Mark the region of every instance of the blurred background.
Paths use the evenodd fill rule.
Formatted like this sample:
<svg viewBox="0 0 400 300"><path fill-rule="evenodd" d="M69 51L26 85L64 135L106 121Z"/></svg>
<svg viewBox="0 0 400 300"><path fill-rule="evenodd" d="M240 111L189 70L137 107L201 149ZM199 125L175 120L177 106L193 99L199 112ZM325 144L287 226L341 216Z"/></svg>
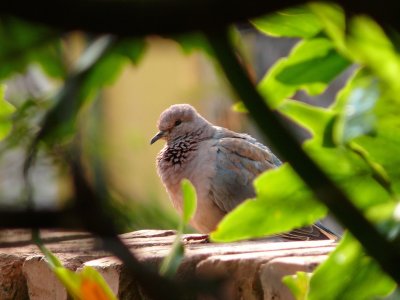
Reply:
<svg viewBox="0 0 400 300"><path fill-rule="evenodd" d="M239 101L232 92L215 62L203 51L185 49L174 40L154 36L146 38L146 49L138 64L125 63L113 83L102 90L95 102L86 106L79 116L79 138L84 148L83 157L88 166L88 172L97 188L108 188L108 193L121 217L122 231L144 228L175 228L178 218L156 173L155 158L163 146L162 141L150 146L149 141L158 130L156 126L160 113L171 105L178 103L190 103L212 123L236 131L249 133L268 145L258 133L245 114L233 111L233 103ZM25 124L18 130L14 130L5 143L19 145L11 147L3 145L0 167L0 184L1 204L7 207L24 206L25 187L22 168L28 142L20 143L27 136L37 132L45 110L52 105L51 100L62 82L49 78L38 65L32 64L26 70L6 81L6 99L21 111L29 98L34 104L26 107L26 112ZM70 187L67 170L58 160L57 153L42 152L30 173L30 180L34 187L34 207L55 209L69 205ZM240 39L238 43L250 74L257 82L263 77L270 66L283 56L287 55L297 40L290 38L274 38L259 34L253 29L245 27L239 31ZM85 49L85 36L78 31L67 36L63 41L64 61L70 70ZM335 81L323 95L316 101L302 93L295 95L297 99L326 106L332 101L337 90L342 86L345 75ZM297 133L303 138L308 134L298 128ZM101 170L101 181L96 180L96 173Z"/></svg>

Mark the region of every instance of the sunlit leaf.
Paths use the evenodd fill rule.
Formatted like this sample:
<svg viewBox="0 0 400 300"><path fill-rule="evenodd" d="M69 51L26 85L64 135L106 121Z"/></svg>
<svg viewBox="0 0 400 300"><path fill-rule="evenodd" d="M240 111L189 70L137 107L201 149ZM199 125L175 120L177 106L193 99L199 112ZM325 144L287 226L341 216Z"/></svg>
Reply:
<svg viewBox="0 0 400 300"><path fill-rule="evenodd" d="M396 284L391 278L382 271L376 262L365 254L360 244L348 234L346 234L334 252L330 254L329 258L317 268L310 281L310 289L308 299L311 300L324 299L328 300L332 299L374 299L375 297L388 295L395 288Z"/></svg>
<svg viewBox="0 0 400 300"><path fill-rule="evenodd" d="M248 111L243 102L237 102L232 106L232 110L236 112L244 113L248 113Z"/></svg>
<svg viewBox="0 0 400 300"><path fill-rule="evenodd" d="M160 274L169 277L173 276L176 272L184 256L184 247L181 240L184 228L188 223L193 216L196 211L197 203L197 199L195 187L193 185L188 179L183 179L181 182L181 186L183 198L183 210L178 230L176 236L169 253L162 262L160 269Z"/></svg>
<svg viewBox="0 0 400 300"><path fill-rule="evenodd" d="M400 90L400 82L398 79L398 75L400 72L400 57L395 48L380 26L370 18L363 16L359 16L351 19L350 26L349 24L350 32L348 42L349 53L351 53L355 62L368 67L381 79L387 83L387 87L394 97L398 97Z"/></svg>
<svg viewBox="0 0 400 300"><path fill-rule="evenodd" d="M211 239L215 241L226 242L241 239L264 236L287 231L296 227L300 227L311 224L326 214L326 208L316 201L310 191L290 167L289 165L284 165L279 168L264 173L256 179L254 183L257 193L256 199L249 200L240 205L225 217L219 224L217 230L211 234Z"/></svg>
<svg viewBox="0 0 400 300"><path fill-rule="evenodd" d="M346 148L342 147L335 147L324 148L319 144L312 141L305 143L304 147L307 152L332 179L354 202L359 208L364 209L390 201L391 197L387 190L374 177L374 172L366 162L360 156Z"/></svg>
<svg viewBox="0 0 400 300"><path fill-rule="evenodd" d="M400 158L398 154L400 150L400 135L396 132L389 132L378 130L375 136L361 136L354 141L363 148L367 153L369 159L383 168L385 173L389 177L388 179L391 184L391 188L398 196L400 193L400 170L398 167L400 163Z"/></svg>
<svg viewBox="0 0 400 300"><path fill-rule="evenodd" d="M193 216L196 210L197 204L197 199L195 187L193 185L188 179L183 179L181 182L181 186L183 197L183 216L182 216L184 224L187 224Z"/></svg>
<svg viewBox="0 0 400 300"><path fill-rule="evenodd" d="M310 95L316 95L323 92L329 83L345 69L350 63L334 50L332 42L323 37L319 37L308 40L305 40L296 45L288 57L280 60L271 68L259 84L258 88L260 92L268 101L272 107L276 107L285 98L291 97L297 90L302 89L306 90Z"/></svg>
<svg viewBox="0 0 400 300"><path fill-rule="evenodd" d="M70 270L63 267L58 267L53 269L52 269L55 274L60 281L66 289L69 294L75 299L81 299L80 296L81 279L78 274Z"/></svg>
<svg viewBox="0 0 400 300"><path fill-rule="evenodd" d="M63 266L59 259L50 251L42 244L40 244L39 247L43 254L44 254L47 261L49 265L52 269L58 268L62 268Z"/></svg>
<svg viewBox="0 0 400 300"><path fill-rule="evenodd" d="M258 89L260 93L271 107L275 108L286 98L290 97L296 93L297 87L293 86L286 85L280 82L276 79L276 75L286 66L287 58L283 58L278 61L269 69L267 73L258 85Z"/></svg>
<svg viewBox="0 0 400 300"><path fill-rule="evenodd" d="M332 145L332 124L336 115L333 111L318 107L307 104L303 102L286 99L286 100L281 103L278 108L279 111L300 125L310 131L313 136L314 140L319 142L325 145Z"/></svg>
<svg viewBox="0 0 400 300"><path fill-rule="evenodd" d="M309 284L311 276L311 274L310 273L302 272L298 272L294 275L290 275L283 277L282 281L288 286L296 300L306 300L309 288Z"/></svg>
<svg viewBox="0 0 400 300"><path fill-rule="evenodd" d="M298 37L309 38L314 36L322 29L318 19L310 10L307 6L299 6L290 8L280 11L252 20L253 25L260 31L268 35L280 37Z"/></svg>
<svg viewBox="0 0 400 300"><path fill-rule="evenodd" d="M400 127L400 121L398 117L400 110L396 99L392 99L391 94L385 87L386 85L369 71L362 69L351 79L343 90L339 94L333 108L339 115L334 127L334 136L336 143L340 144L344 143L348 143L351 149L360 155L368 163L375 174L374 177L390 190L399 193L400 191L400 172L396 162L400 163L397 154L400 150L400 134L394 128Z"/></svg>
<svg viewBox="0 0 400 300"><path fill-rule="evenodd" d="M323 56L317 57L294 64L289 65L276 75L276 79L285 84L290 85L304 85L312 83L323 83L327 84L331 81L349 66L349 61L332 49Z"/></svg>
<svg viewBox="0 0 400 300"><path fill-rule="evenodd" d="M372 160L370 155L367 150L360 145L355 142L351 142L348 144L348 148L361 157L366 163L370 168L372 172L372 177L380 183L383 187L387 189L389 193L392 193L391 184L389 177L386 171L383 167L383 166Z"/></svg>
<svg viewBox="0 0 400 300"><path fill-rule="evenodd" d="M4 96L5 90L6 87L4 85L0 85L0 140L4 139L10 132L12 128L12 121L11 117L15 110L14 106L5 100Z"/></svg>
<svg viewBox="0 0 400 300"><path fill-rule="evenodd" d="M335 4L331 3L321 3L314 2L309 4L310 9L318 18L322 28L326 34L330 37L336 48L343 54L347 54L347 51L345 37L346 31L345 16L343 11L340 7Z"/></svg>

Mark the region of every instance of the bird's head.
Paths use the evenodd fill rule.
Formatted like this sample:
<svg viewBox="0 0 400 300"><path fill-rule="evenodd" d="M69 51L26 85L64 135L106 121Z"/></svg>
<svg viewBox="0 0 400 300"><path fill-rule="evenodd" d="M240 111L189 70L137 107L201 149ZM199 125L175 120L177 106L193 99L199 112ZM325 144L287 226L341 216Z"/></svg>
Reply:
<svg viewBox="0 0 400 300"><path fill-rule="evenodd" d="M159 132L151 139L150 144L152 144L160 139L164 139L167 141L174 140L180 137L195 131L205 125L209 124L191 105L187 104L177 104L171 106L167 109L161 114L158 122L158 126Z"/></svg>

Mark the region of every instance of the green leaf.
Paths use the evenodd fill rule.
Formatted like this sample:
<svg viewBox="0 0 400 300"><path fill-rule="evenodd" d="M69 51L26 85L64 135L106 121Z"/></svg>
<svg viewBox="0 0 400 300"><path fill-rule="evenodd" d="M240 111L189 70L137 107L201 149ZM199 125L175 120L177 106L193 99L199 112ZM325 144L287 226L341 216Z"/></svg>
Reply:
<svg viewBox="0 0 400 300"><path fill-rule="evenodd" d="M30 59L33 61L38 63L46 74L54 78L61 78L65 77L67 72L64 64L60 46L58 42L54 42L41 48L40 51L32 51L30 54Z"/></svg>
<svg viewBox="0 0 400 300"><path fill-rule="evenodd" d="M10 132L12 128L12 116L15 110L15 107L11 104L5 100L4 96L6 87L4 86L6 85L0 85L0 141L6 137Z"/></svg>
<svg viewBox="0 0 400 300"><path fill-rule="evenodd" d="M400 164L400 158L398 154L400 150L400 134L394 131L392 126L392 129L386 128L383 130L378 129L374 136L362 136L354 140L355 143L364 149L370 161L383 168L384 176L388 176L388 180L390 183L390 187L396 195L400 195L400 168L398 167Z"/></svg>
<svg viewBox="0 0 400 300"><path fill-rule="evenodd" d="M0 24L0 43L2 46L0 50L0 79L4 79L17 72L24 72L28 66L34 63L39 63L47 74L54 77L61 77L65 76L66 72L59 49L60 45L57 32L53 30L40 25L28 22L12 17L3 17Z"/></svg>
<svg viewBox="0 0 400 300"><path fill-rule="evenodd" d="M365 210L375 205L379 205L391 200L391 196L385 188L374 177L374 172L361 156L346 148L342 147L332 148L324 148L319 144L311 141L304 144L304 148L307 152L342 190L348 195L359 208Z"/></svg>
<svg viewBox="0 0 400 300"><path fill-rule="evenodd" d="M371 159L371 157L366 149L365 149L360 145L355 142L350 142L347 147L352 151L360 156L370 168L372 172L372 177L386 189L387 189L388 193L393 194L393 191L391 187L391 183L388 175L382 165L379 164Z"/></svg>
<svg viewBox="0 0 400 300"><path fill-rule="evenodd" d="M277 80L276 76L279 72L285 68L288 58L284 58L279 60L272 66L264 77L258 85L258 89L259 93L263 96L265 100L271 108L275 108L286 98L290 97L295 94L298 87L286 85Z"/></svg>
<svg viewBox="0 0 400 300"><path fill-rule="evenodd" d="M400 74L400 58L394 46L386 35L381 27L373 20L365 16L353 17L349 26L348 49L352 56L354 61L368 68L387 84L386 88L396 100L400 92L400 82L398 79L398 74Z"/></svg>
<svg viewBox="0 0 400 300"><path fill-rule="evenodd" d="M189 180L185 178L181 182L181 187L183 198L183 210L179 226L174 242L168 255L164 259L161 265L160 270L160 274L168 277L172 277L176 272L184 256L184 247L182 243L181 238L184 228L188 223L193 216L196 211L197 203L197 197L195 188Z"/></svg>
<svg viewBox="0 0 400 300"><path fill-rule="evenodd" d="M309 300L326 299L326 300L335 299L373 299L379 296L384 296L389 294L396 286L395 282L381 270L378 264L372 259L365 254L360 244L347 233L333 253L332 252L327 260L317 268L310 280Z"/></svg>
<svg viewBox="0 0 400 300"><path fill-rule="evenodd" d="M277 169L267 171L257 178L254 183L257 195L255 199L247 200L232 211L220 222L216 230L211 235L211 240L222 242L227 242L242 239L258 237L289 231L289 230L311 224L326 214L326 208L316 201L311 192L294 172L289 165L285 164Z"/></svg>
<svg viewBox="0 0 400 300"><path fill-rule="evenodd" d="M241 102L237 102L232 106L232 110L236 112L244 113L248 113L248 111L243 102L239 101Z"/></svg>
<svg viewBox="0 0 400 300"><path fill-rule="evenodd" d="M72 299L81 299L80 296L80 288L81 280L79 276L79 275L72 271L63 267L58 267L53 269L53 271L57 277L66 289L69 294L74 298Z"/></svg>
<svg viewBox="0 0 400 300"><path fill-rule="evenodd" d="M290 8L267 15L263 17L252 20L253 25L261 32L268 35L280 37L296 37L309 38L314 36L322 29L318 19L310 10L308 6L299 6Z"/></svg>
<svg viewBox="0 0 400 300"><path fill-rule="evenodd" d="M134 39L130 38L132 39L122 39L118 42L114 48L114 52L129 59L131 63L137 65L143 57L147 48L147 45L144 39Z"/></svg>
<svg viewBox="0 0 400 300"><path fill-rule="evenodd" d="M197 204L197 199L195 187L193 185L188 179L183 179L181 182L181 186L183 197L183 213L182 217L184 225L185 224L187 224L193 216L196 210Z"/></svg>
<svg viewBox="0 0 400 300"><path fill-rule="evenodd" d="M314 2L309 4L310 9L318 18L321 25L325 33L331 40L339 52L347 56L346 39L346 28L344 12L338 5L330 3L318 3Z"/></svg>
<svg viewBox="0 0 400 300"><path fill-rule="evenodd" d="M398 166L400 160L397 154L400 150L400 134L394 129L400 127L400 121L398 117L400 110L397 99L393 99L384 82L380 81L369 71L361 68L349 82L345 88L340 92L332 109L338 112L340 116L334 126L334 138L337 144L347 143L350 148L367 162L373 172L375 179L379 181L391 193L400 194L400 172Z"/></svg>
<svg viewBox="0 0 400 300"><path fill-rule="evenodd" d="M314 141L316 141L324 145L332 145L332 124L336 115L333 111L318 107L314 106L301 102L293 100L285 99L278 108L277 107L278 111L282 113L309 131L313 136Z"/></svg>
<svg viewBox="0 0 400 300"><path fill-rule="evenodd" d="M352 78L338 95L336 102L333 107L334 110L338 112L338 117L336 120L334 127L334 139L337 144L345 144L355 138L372 132L374 128L376 118L373 111L378 100L381 96L380 86L379 85L377 79L368 72L361 70Z"/></svg>
<svg viewBox="0 0 400 300"><path fill-rule="evenodd" d="M349 61L332 49L323 56L317 57L294 64L289 65L276 75L276 79L285 84L290 85L305 85L315 83L321 83L328 84L337 76L349 66Z"/></svg>
<svg viewBox="0 0 400 300"><path fill-rule="evenodd" d="M311 273L301 272L297 272L296 275L290 275L283 277L282 282L288 286L296 300L306 300L309 288L309 284L311 276Z"/></svg>
<svg viewBox="0 0 400 300"><path fill-rule="evenodd" d="M263 95L270 105L275 108L285 99L294 95L297 90L302 89L306 90L310 95L316 95L323 92L331 80L332 80L349 65L349 62L335 52L332 42L326 38L322 37L318 37L309 40L305 40L296 45L288 57L280 60L271 68L258 85L259 92Z"/></svg>
<svg viewBox="0 0 400 300"><path fill-rule="evenodd" d="M57 257L42 244L40 244L38 245L43 254L44 254L47 261L51 269L62 268L63 266L62 264Z"/></svg>

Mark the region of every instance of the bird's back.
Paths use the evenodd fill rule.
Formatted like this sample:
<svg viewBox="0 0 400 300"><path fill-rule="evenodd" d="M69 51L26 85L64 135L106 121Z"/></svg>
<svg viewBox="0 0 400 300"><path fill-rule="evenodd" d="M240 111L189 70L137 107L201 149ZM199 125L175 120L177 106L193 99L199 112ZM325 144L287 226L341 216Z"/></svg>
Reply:
<svg viewBox="0 0 400 300"><path fill-rule="evenodd" d="M215 142L214 146L216 150L215 167L215 176L211 179L210 190L210 197L222 211L226 213L230 211L246 199L254 197L255 193L253 185L253 180L260 174L265 171L276 167L281 164L274 154L265 146L249 135L233 132L224 128L216 127Z"/></svg>

